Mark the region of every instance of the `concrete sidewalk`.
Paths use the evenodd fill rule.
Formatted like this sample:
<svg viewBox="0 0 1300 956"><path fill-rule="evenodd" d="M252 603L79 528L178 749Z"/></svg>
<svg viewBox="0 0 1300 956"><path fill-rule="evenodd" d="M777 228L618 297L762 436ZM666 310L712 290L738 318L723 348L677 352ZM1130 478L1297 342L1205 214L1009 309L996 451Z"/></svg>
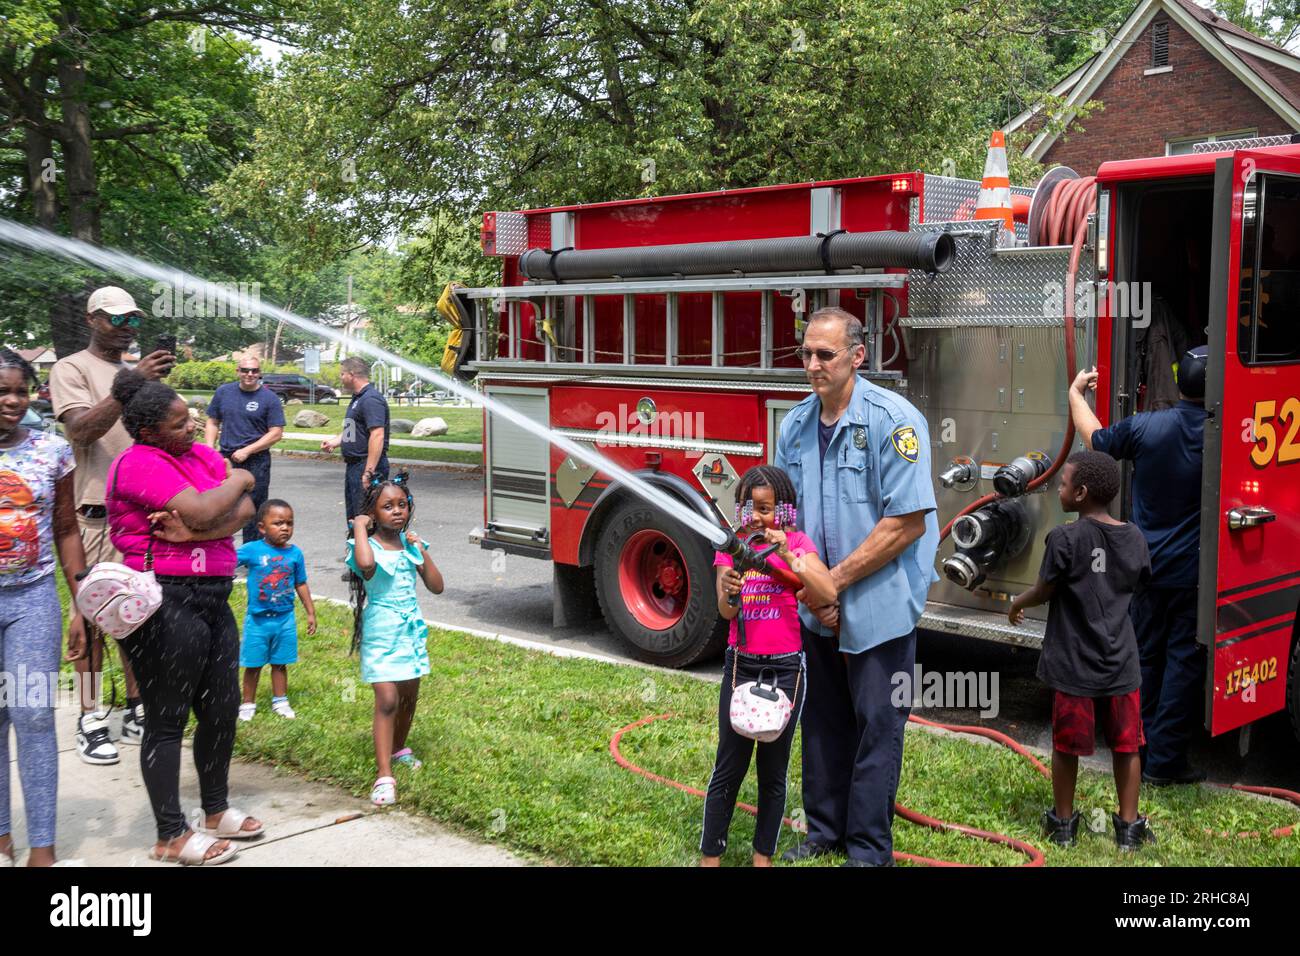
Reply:
<svg viewBox="0 0 1300 956"><path fill-rule="evenodd" d="M501 848L468 838L395 808L380 809L338 788L309 781L266 765L236 760L230 770L230 804L262 820L266 835L243 845L239 855L222 868L253 866L513 866L527 863ZM140 772L140 747L118 745L122 762L110 767L83 764L74 749L75 709L62 707L56 714L60 747L57 850L61 859L82 861L89 866L165 866L149 860L148 853L157 833ZM9 767L14 839L19 865L26 859L26 814L17 771L15 742L11 738ZM188 814L197 812L199 797L191 747L186 740L182 757L180 798ZM115 737L122 717L119 710L110 717Z"/></svg>

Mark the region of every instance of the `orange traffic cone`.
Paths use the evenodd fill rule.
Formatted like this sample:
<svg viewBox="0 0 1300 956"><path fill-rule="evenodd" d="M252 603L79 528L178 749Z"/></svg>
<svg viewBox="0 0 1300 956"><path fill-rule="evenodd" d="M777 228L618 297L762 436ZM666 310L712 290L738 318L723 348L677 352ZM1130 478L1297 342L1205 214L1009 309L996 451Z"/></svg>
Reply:
<svg viewBox="0 0 1300 956"><path fill-rule="evenodd" d="M1004 135L1000 129L992 133L975 214L975 220L999 220L1004 224L999 240L999 246L1015 245L1014 222Z"/></svg>

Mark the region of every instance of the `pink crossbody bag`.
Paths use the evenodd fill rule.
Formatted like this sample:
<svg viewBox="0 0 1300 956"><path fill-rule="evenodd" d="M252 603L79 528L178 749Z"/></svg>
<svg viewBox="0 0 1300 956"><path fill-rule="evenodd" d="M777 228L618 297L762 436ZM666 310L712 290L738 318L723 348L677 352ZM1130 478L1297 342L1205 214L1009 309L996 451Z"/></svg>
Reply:
<svg viewBox="0 0 1300 956"><path fill-rule="evenodd" d="M106 634L118 640L128 637L155 613L162 605L162 592L153 569L153 542L151 536L146 551L143 571L136 571L121 563L107 562L98 563L81 575L76 603L83 616ZM117 473L115 469L111 496L116 496Z"/></svg>

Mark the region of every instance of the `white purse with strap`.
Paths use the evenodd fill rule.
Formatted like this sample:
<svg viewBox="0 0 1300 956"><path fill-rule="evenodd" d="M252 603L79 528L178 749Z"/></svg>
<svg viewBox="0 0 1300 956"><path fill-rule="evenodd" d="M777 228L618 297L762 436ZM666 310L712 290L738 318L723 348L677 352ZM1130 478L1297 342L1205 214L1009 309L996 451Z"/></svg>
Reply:
<svg viewBox="0 0 1300 956"><path fill-rule="evenodd" d="M136 571L121 563L101 562L79 575L80 584L76 597L76 604L83 616L103 632L120 641L135 631L159 609L162 603L162 592L153 569L153 541L151 536L146 551L143 571ZM112 492L115 496L117 474L115 470Z"/></svg>
<svg viewBox="0 0 1300 956"><path fill-rule="evenodd" d="M86 572L78 590L76 601L78 608L86 619L93 621L96 627L114 639L121 640L135 631L159 609L162 603L162 591L152 568L152 547L146 554L145 571L136 571L123 564L108 562L99 563Z"/></svg>
<svg viewBox="0 0 1300 956"><path fill-rule="evenodd" d="M773 742L782 736L794 712L794 702L777 685L777 676L774 669L764 668L760 671L759 680L736 685L737 662L739 651L733 649L732 693L730 707L730 721L733 730L742 736L761 742ZM797 699L801 672L797 674L793 695ZM770 673L771 681L764 680Z"/></svg>

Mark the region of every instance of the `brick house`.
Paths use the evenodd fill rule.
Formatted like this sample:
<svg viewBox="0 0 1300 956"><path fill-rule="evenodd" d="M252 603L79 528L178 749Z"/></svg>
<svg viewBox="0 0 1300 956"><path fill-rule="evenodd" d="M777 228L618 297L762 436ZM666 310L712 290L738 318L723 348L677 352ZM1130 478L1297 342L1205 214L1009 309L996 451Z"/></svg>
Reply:
<svg viewBox="0 0 1300 956"><path fill-rule="evenodd" d="M1072 121L1064 134L1058 136L1042 130L1036 109L1027 110L1003 128L1027 156L1049 167L1063 163L1082 175L1092 175L1105 160L1190 152L1193 144L1200 141L1300 133L1300 58L1234 25L1190 0L1142 0L1103 50L1064 79L1051 91L1069 106L1094 101L1102 105L1088 117Z"/></svg>

